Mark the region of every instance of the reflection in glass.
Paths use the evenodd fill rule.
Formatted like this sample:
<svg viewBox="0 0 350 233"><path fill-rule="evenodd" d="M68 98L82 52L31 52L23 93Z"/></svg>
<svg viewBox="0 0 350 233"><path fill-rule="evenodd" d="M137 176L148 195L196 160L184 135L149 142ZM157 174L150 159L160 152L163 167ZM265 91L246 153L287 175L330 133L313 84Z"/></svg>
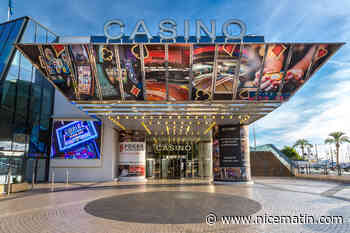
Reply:
<svg viewBox="0 0 350 233"><path fill-rule="evenodd" d="M193 58L193 64L192 68L193 74L193 81L192 100L206 100L211 98L211 91L213 72L215 45L194 45Z"/></svg>

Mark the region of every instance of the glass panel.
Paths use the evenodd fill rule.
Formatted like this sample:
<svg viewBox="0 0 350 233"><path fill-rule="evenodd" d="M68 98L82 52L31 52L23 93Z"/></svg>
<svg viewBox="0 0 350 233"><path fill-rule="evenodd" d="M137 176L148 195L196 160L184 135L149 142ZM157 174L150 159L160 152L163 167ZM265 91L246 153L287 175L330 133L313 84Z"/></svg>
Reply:
<svg viewBox="0 0 350 233"><path fill-rule="evenodd" d="M189 85L190 79L189 75L190 55L190 45L186 44L178 44L174 45L169 45L168 53L169 59L169 76L168 80L169 100L172 101L182 101L189 100Z"/></svg>
<svg viewBox="0 0 350 233"><path fill-rule="evenodd" d="M16 84L5 81L5 83L1 86L0 87L1 88L3 93L0 105L0 155L1 155L3 151L7 151L11 150L12 138L13 129L12 124L13 111L14 107L15 91L15 85Z"/></svg>
<svg viewBox="0 0 350 233"><path fill-rule="evenodd" d="M257 86L255 82L256 78L260 72L263 58L265 51L265 44L245 44L242 51L240 69L239 81L236 99L243 100L255 100L256 98Z"/></svg>
<svg viewBox="0 0 350 233"><path fill-rule="evenodd" d="M193 81L192 100L206 100L211 98L211 92L213 72L214 57L215 49L215 45L194 45L193 58L193 68L192 66L193 74Z"/></svg>
<svg viewBox="0 0 350 233"><path fill-rule="evenodd" d="M27 117L28 110L29 96L30 82L19 80L17 82L17 93L16 108L15 121L22 122L19 124L25 124Z"/></svg>
<svg viewBox="0 0 350 233"><path fill-rule="evenodd" d="M18 77L19 67L19 59L20 55L19 51L17 51L13 60L10 66L9 70L8 75L10 75L14 77Z"/></svg>
<svg viewBox="0 0 350 233"><path fill-rule="evenodd" d="M288 53L290 46L283 44L269 44L264 66L262 77L260 83L260 92L257 100L276 100L278 93L280 84L282 80L286 61ZM261 73L257 73L255 82L257 86L258 85L260 74Z"/></svg>
<svg viewBox="0 0 350 233"><path fill-rule="evenodd" d="M14 25L12 25L7 38L4 39L7 40L3 42L4 44L1 43L1 40L0 43L0 47L3 46L2 49L0 58L0 62L3 64L7 64L8 62L8 60L11 54L11 52L14 48L14 47L13 43L16 42L20 29L22 25L23 20L20 20L13 23L12 24ZM0 70L0 74L2 74L4 66L6 65L2 65L2 69Z"/></svg>
<svg viewBox="0 0 350 233"><path fill-rule="evenodd" d="M122 72L122 84L124 92L124 96L126 100L143 100L143 92L142 81L141 66L139 46L135 45L131 46L132 45L120 45L119 48L119 54ZM144 49L144 54L147 55L146 49Z"/></svg>
<svg viewBox="0 0 350 233"><path fill-rule="evenodd" d="M36 42L39 43L47 43L47 31L39 25L37 27Z"/></svg>
<svg viewBox="0 0 350 233"><path fill-rule="evenodd" d="M120 70L118 70L118 66L117 62L118 54L117 47L110 45L95 45L94 48L96 64L97 73L100 90L96 91L101 91L103 99L116 99L121 100L121 85L119 81L120 79ZM74 58L78 52L77 46L71 46ZM77 68L84 69L82 68L88 69L88 67L83 67L81 66ZM74 59L77 60L77 58Z"/></svg>
<svg viewBox="0 0 350 233"><path fill-rule="evenodd" d="M6 42L10 32L14 24L12 23L8 23L10 24L6 24L3 26L3 30L0 36L0 46L1 52Z"/></svg>
<svg viewBox="0 0 350 233"><path fill-rule="evenodd" d="M22 54L20 60L21 60L20 65L21 65L20 70L20 78L21 80L25 80L29 82L31 82L33 78L32 77L32 65L28 59L26 59Z"/></svg>
<svg viewBox="0 0 350 233"><path fill-rule="evenodd" d="M1 75L4 69L7 62L8 57L2 55L4 50L6 50L8 46L7 43L7 39L14 25L15 24L11 23L5 25L2 33L0 36L0 52L1 56L0 57L0 75Z"/></svg>
<svg viewBox="0 0 350 233"><path fill-rule="evenodd" d="M33 21L29 20L26 27L25 31L21 39L21 42L24 43L31 43L35 42L35 25L36 25Z"/></svg>
<svg viewBox="0 0 350 233"><path fill-rule="evenodd" d="M236 71L238 67L239 63L240 44L229 44L225 45L218 45L217 71L216 80L214 91L214 100L232 100L233 96L233 89L238 87L239 80L236 76ZM242 74L244 70L244 64L242 67L240 74Z"/></svg>
<svg viewBox="0 0 350 233"><path fill-rule="evenodd" d="M144 53L144 58L146 77L146 100L151 101L163 101L167 99L166 92L166 70L165 49L165 45L146 45L145 48L146 53Z"/></svg>
<svg viewBox="0 0 350 233"><path fill-rule="evenodd" d="M49 32L48 33L48 43L54 43L56 40L56 36L53 34Z"/></svg>

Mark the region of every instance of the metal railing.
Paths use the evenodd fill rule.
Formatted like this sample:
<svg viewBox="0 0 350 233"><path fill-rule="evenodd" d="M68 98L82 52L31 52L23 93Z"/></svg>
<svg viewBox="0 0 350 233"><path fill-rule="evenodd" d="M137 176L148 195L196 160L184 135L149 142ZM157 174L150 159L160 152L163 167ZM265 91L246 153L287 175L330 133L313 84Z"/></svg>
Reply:
<svg viewBox="0 0 350 233"><path fill-rule="evenodd" d="M19 167L17 164L11 164L11 159L8 159L7 157L8 163L0 161L0 184L8 185L7 186L7 195L9 195L11 191L11 184L16 182L19 176L20 178L21 176L21 180L23 179L22 174L18 171L23 169L23 160ZM1 159L4 160L4 158ZM6 174L5 172L6 170Z"/></svg>

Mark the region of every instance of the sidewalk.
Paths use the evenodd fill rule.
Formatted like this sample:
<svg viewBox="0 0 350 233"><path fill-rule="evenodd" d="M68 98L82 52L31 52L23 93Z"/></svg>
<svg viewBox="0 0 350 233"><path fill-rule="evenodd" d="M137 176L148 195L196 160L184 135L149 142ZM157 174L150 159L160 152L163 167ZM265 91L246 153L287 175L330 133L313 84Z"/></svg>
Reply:
<svg viewBox="0 0 350 233"><path fill-rule="evenodd" d="M350 176L346 175L347 176L328 175L321 175L313 174L309 175L303 174L299 174L294 177L300 179L305 179L314 180L323 181L336 182L346 184L350 184Z"/></svg>

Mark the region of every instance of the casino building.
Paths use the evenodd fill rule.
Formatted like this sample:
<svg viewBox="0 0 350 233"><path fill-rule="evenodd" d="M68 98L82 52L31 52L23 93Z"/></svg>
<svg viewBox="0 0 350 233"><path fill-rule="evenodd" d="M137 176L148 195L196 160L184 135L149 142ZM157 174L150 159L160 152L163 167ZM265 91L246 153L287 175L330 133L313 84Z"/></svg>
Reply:
<svg viewBox="0 0 350 233"><path fill-rule="evenodd" d="M201 22L196 22L197 36L189 36L187 31L184 36L150 36L144 21L139 21L132 35L110 36L105 26L105 36L63 37L54 34L28 16L0 24L0 81L0 101L1 118L0 147L1 175L7 174L8 166L12 166L13 176L18 180L48 181L54 177L55 181L87 181L144 181L150 179L188 179L199 178L212 179L216 182L249 182L251 178L248 126L271 112L293 96L319 70L321 66L345 43L266 43L263 36L245 35L243 28L239 38L227 36L227 24L223 25L223 36L217 36ZM172 27L171 22L165 22L163 26Z"/></svg>

